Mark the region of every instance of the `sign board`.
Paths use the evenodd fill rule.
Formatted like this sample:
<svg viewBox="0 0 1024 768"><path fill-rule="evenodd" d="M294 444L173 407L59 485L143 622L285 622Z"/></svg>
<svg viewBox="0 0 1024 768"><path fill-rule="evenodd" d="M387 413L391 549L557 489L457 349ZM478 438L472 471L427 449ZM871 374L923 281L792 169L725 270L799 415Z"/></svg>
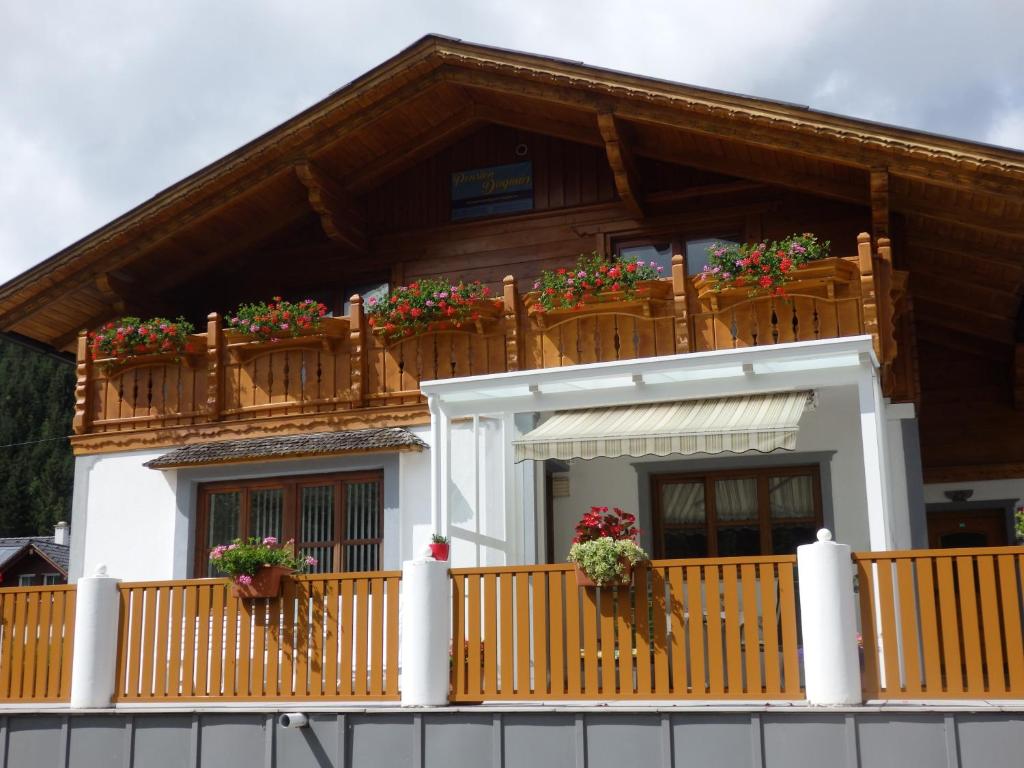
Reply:
<svg viewBox="0 0 1024 768"><path fill-rule="evenodd" d="M488 216L533 210L533 186L532 161L456 172L452 174L451 189L451 218L455 221Z"/></svg>

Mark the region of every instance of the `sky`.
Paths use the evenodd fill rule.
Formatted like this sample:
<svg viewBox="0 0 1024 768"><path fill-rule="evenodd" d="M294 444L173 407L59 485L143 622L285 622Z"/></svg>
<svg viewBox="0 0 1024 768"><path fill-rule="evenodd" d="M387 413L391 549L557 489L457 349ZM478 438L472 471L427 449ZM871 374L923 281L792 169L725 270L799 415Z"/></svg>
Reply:
<svg viewBox="0 0 1024 768"><path fill-rule="evenodd" d="M1020 0L677 0L673 2L638 0L397 1L147 0L0 0L0 284L81 238L170 185L280 123L432 31L473 42L572 59L591 64L703 86L808 105L812 108L1024 150L1024 2Z"/></svg>

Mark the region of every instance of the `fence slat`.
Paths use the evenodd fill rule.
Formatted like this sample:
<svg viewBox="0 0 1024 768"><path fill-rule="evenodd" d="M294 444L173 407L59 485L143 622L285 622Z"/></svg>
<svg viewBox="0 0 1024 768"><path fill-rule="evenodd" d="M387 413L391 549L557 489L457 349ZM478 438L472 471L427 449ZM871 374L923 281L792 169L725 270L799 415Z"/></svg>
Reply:
<svg viewBox="0 0 1024 768"><path fill-rule="evenodd" d="M1000 584L1001 612L1004 619L1004 628L1006 643L1009 680L1009 688L1013 691L1024 691L1024 641L1021 630L1021 603L1015 559L1012 555L1001 555L997 558Z"/></svg>
<svg viewBox="0 0 1024 768"><path fill-rule="evenodd" d="M74 586L50 585L39 587L22 587L0 590L0 702L30 703L37 702L65 702L69 700L75 618L76 591Z"/></svg>

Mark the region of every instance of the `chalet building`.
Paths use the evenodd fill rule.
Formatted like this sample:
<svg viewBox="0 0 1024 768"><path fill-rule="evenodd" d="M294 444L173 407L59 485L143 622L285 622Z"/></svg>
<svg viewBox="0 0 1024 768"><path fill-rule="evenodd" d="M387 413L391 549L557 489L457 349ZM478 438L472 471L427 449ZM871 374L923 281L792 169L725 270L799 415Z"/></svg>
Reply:
<svg viewBox="0 0 1024 768"><path fill-rule="evenodd" d="M62 522L56 526L54 536L10 537L0 538L0 584L6 587L67 584L69 554L68 527L66 523Z"/></svg>
<svg viewBox="0 0 1024 768"><path fill-rule="evenodd" d="M1024 314L1024 153L749 97L429 36L283 124L162 192L0 287L0 330L76 356L75 473L69 576L72 583L104 567L124 583L116 703L211 697L285 700L339 696L334 676L315 695L284 688L235 690L225 681L236 645L218 634L229 604L210 591L208 551L239 536L289 537L318 561L309 582L333 600L396 594L400 564L419 557L433 532L451 537L454 593L451 702L528 698L804 698L802 663L811 689L812 654L799 655L793 580L794 553L823 527L858 553L866 700L926 697L937 690L938 649L909 642L911 623L955 656L938 697L996 698L993 675L1008 664L1001 697L1024 696L1018 601L1001 624L988 593L1014 603L1021 556L1014 544L1014 512L1024 497ZM642 544L654 556L652 604L696 577L676 620L637 612L636 648L613 650L615 617L607 602L558 615L549 643L529 636L529 617L570 599L561 575L576 523L591 506L619 507L638 516ZM780 295L705 278L711 246L767 243L806 233L829 243L830 257L803 265ZM465 323L436 322L396 337L379 320L391 294L434 277L486 286ZM623 264L638 260L658 277L565 307L545 306L547 281L592 253ZM184 318L196 327L184 349L111 357L86 334L126 316ZM275 297L322 302L326 314L315 328L267 339L245 332L234 307ZM150 648L172 644L180 626L162 624L171 599L193 612L211 610L214 653L192 672L191 657L137 661ZM956 593L983 617L958 643L955 624L891 593L913 587L954 595L949 546L981 586ZM379 629L362 648L361 672L397 667L397 597L362 605ZM540 579L549 586L517 606L496 660L489 616ZM743 728L756 724L755 757L792 742L746 712ZM389 674L373 678L363 697L396 699L399 687ZM594 626L607 645L581 644L580 659L561 638ZM890 757L915 744L949 746L931 733L892 741ZM721 586L725 640L717 642L719 607L693 607ZM913 557L936 558L926 578L904 570ZM240 655L237 664L264 663L264 639ZM592 765L616 739L589 746ZM167 662L176 681L150 683ZM706 652L706 679L689 661ZM630 678L614 676L646 652ZM718 744L751 749L747 735ZM663 668L652 647L673 649Z"/></svg>

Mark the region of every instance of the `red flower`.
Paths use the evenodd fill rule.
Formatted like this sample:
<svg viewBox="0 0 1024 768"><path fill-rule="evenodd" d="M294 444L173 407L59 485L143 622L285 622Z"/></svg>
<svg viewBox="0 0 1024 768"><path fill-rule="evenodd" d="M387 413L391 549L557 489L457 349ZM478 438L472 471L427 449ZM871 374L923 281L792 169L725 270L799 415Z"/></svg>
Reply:
<svg viewBox="0 0 1024 768"><path fill-rule="evenodd" d="M766 288L771 286L773 281L769 275L764 275L766 276L761 277L759 281L760 286Z"/></svg>
<svg viewBox="0 0 1024 768"><path fill-rule="evenodd" d="M631 273L635 273L637 269L637 265L635 262L631 262L626 265L626 270Z"/></svg>

